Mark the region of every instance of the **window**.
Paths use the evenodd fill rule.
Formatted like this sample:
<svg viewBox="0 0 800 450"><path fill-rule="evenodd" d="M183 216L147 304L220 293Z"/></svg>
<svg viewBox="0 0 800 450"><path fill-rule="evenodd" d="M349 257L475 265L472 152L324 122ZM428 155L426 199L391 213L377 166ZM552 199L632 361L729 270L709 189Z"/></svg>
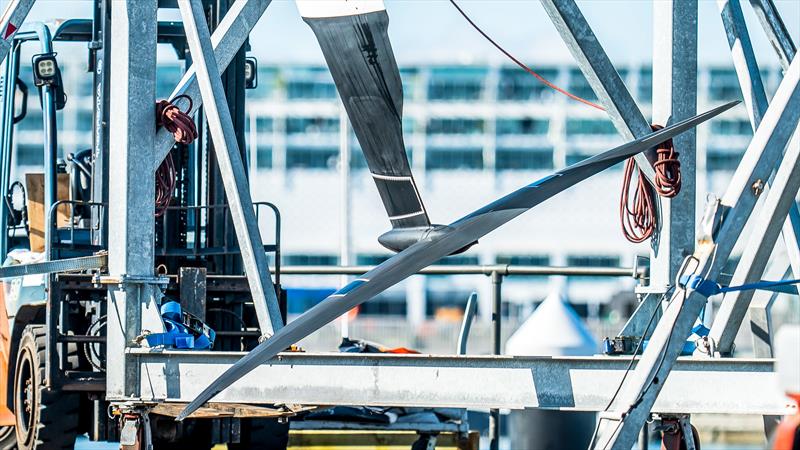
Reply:
<svg viewBox="0 0 800 450"><path fill-rule="evenodd" d="M592 101L597 99L588 81L584 76L580 69L576 68L570 69L568 87L568 91L574 95Z"/></svg>
<svg viewBox="0 0 800 450"><path fill-rule="evenodd" d="M496 264L502 264L530 266L550 266L550 259L549 255L533 254L524 255L518 254L498 254L496 257Z"/></svg>
<svg viewBox="0 0 800 450"><path fill-rule="evenodd" d="M428 134L477 134L483 133L484 127L484 121L480 119L475 119L457 118L455 119L432 119L428 122L427 131Z"/></svg>
<svg viewBox="0 0 800 450"><path fill-rule="evenodd" d="M607 119L568 119L566 125L566 132L568 136L581 135L611 135L616 134L616 130L612 122Z"/></svg>
<svg viewBox="0 0 800 450"><path fill-rule="evenodd" d="M16 166L43 166L44 162L44 149L42 145L26 144L18 144L16 152Z"/></svg>
<svg viewBox="0 0 800 450"><path fill-rule="evenodd" d="M478 265L479 261L478 256L474 255L454 255L452 256L448 256L439 260L434 264L441 265Z"/></svg>
<svg viewBox="0 0 800 450"><path fill-rule="evenodd" d="M498 100L505 101L523 101L543 99L552 97L552 91L540 81L526 72L516 67L509 67L500 69L498 88ZM549 81L554 81L558 75L558 69L554 68L537 68L537 72Z"/></svg>
<svg viewBox="0 0 800 450"><path fill-rule="evenodd" d="M741 160L743 154L743 150L722 149L716 148L709 148L707 152L706 166L708 171L715 171L719 170L724 171L734 171Z"/></svg>
<svg viewBox="0 0 800 450"><path fill-rule="evenodd" d="M256 118L256 131L260 133L273 133L273 122L274 124L273 118L269 117L264 117L260 116Z"/></svg>
<svg viewBox="0 0 800 450"><path fill-rule="evenodd" d="M272 168L272 146L258 146L256 156L256 164L257 168L261 169L265 169Z"/></svg>
<svg viewBox="0 0 800 450"><path fill-rule="evenodd" d="M317 266L315 265L330 266L337 265L339 260L338 255L322 254L291 254L287 255L285 253L282 257L282 264L286 266Z"/></svg>
<svg viewBox="0 0 800 450"><path fill-rule="evenodd" d="M750 122L747 120L717 120L712 122L711 123L711 129L713 134L731 136L729 135L746 136L752 136L753 132Z"/></svg>
<svg viewBox="0 0 800 450"><path fill-rule="evenodd" d="M428 148L426 152L426 169L430 170L445 169L453 170L458 169L483 169L483 156L481 148Z"/></svg>
<svg viewBox="0 0 800 450"><path fill-rule="evenodd" d="M326 169L335 167L338 156L339 150L335 148L294 147L288 147L286 151L286 167L289 169L296 169L300 168L309 169Z"/></svg>
<svg viewBox="0 0 800 450"><path fill-rule="evenodd" d="M339 118L315 117L288 117L286 124L286 133L290 135L305 133L339 133Z"/></svg>
<svg viewBox="0 0 800 450"><path fill-rule="evenodd" d="M566 158L566 162L567 166L573 165L595 155L592 153L585 152L578 150L574 151L567 152ZM616 167L618 166L613 166Z"/></svg>
<svg viewBox="0 0 800 450"><path fill-rule="evenodd" d="M495 166L496 170L526 170L551 169L554 167L553 160L553 150L550 148L497 148L495 156Z"/></svg>
<svg viewBox="0 0 800 450"><path fill-rule="evenodd" d="M742 98L741 90L739 84L735 71L731 69L710 69L709 94L709 99L716 101L722 101L737 100Z"/></svg>
<svg viewBox="0 0 800 450"><path fill-rule="evenodd" d="M392 256L388 254L359 254L356 258L356 264L370 266L377 265L382 263Z"/></svg>
<svg viewBox="0 0 800 450"><path fill-rule="evenodd" d="M416 68L403 67L405 68L400 68L400 73L403 89L403 97L406 99L413 99L417 91L415 88L417 84L417 81L419 70Z"/></svg>
<svg viewBox="0 0 800 450"><path fill-rule="evenodd" d="M602 268L613 267L619 267L620 263L620 257L613 255L567 255L567 266L584 267L598 267ZM579 281L597 279L596 277L586 276L570 276L569 279Z"/></svg>
<svg viewBox="0 0 800 450"><path fill-rule="evenodd" d="M264 67L258 66L258 86L254 89L249 89L245 91L247 96L253 98L271 98L274 94L274 93L278 78L278 69L275 67Z"/></svg>
<svg viewBox="0 0 800 450"><path fill-rule="evenodd" d="M326 67L303 67L299 68L293 68L285 70L284 77L286 80L286 94L288 99L333 99L337 97L337 92L331 76Z"/></svg>
<svg viewBox="0 0 800 450"><path fill-rule="evenodd" d="M457 67L449 68L435 68L431 70L428 86L428 100L479 100L482 94L486 70L485 68Z"/></svg>
<svg viewBox="0 0 800 450"><path fill-rule="evenodd" d="M527 118L515 119L497 119L496 124L496 135L500 136L505 135L544 135L548 133L549 127L549 121L546 119L536 119L525 117Z"/></svg>
<svg viewBox="0 0 800 450"><path fill-rule="evenodd" d="M567 266L586 267L618 267L620 264L620 257L613 255L569 255L567 258Z"/></svg>

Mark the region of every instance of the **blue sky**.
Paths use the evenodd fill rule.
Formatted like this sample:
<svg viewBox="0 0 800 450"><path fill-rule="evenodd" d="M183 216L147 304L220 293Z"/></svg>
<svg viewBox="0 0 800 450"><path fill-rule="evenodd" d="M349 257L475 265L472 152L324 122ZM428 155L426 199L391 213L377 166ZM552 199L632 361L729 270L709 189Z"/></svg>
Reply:
<svg viewBox="0 0 800 450"><path fill-rule="evenodd" d="M385 0L390 17L390 35L399 64L427 62L463 62L480 63L500 61L504 58L469 26L446 0ZM572 58L537 0L461 0L460 4L487 32L514 54L528 61L540 63L568 61ZM614 63L620 65L650 61L652 53L652 2L645 0L584 0L577 2ZM321 53L312 32L300 17L292 0L274 0L252 35L252 53L266 63L301 62L323 62ZM702 63L730 64L730 56L715 0L699 0L699 54ZM87 0L39 0L30 17L37 19L62 18L69 14L89 18L91 2ZM774 54L747 1L741 0L757 56L762 65L776 65ZM775 0L776 4L795 42L800 42L800 0ZM166 13L161 17L174 19L174 14Z"/></svg>

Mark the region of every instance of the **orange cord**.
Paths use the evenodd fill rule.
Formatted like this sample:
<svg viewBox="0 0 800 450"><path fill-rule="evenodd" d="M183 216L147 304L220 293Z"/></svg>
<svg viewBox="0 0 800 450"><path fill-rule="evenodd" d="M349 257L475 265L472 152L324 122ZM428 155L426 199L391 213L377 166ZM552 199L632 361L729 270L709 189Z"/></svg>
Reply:
<svg viewBox="0 0 800 450"><path fill-rule="evenodd" d="M606 111L603 107L597 104L573 94L555 85L516 58L496 42L481 29L459 6L454 0L449 1L455 7L468 23L496 48L525 71L536 78L545 85L558 92L570 98L602 111Z"/></svg>

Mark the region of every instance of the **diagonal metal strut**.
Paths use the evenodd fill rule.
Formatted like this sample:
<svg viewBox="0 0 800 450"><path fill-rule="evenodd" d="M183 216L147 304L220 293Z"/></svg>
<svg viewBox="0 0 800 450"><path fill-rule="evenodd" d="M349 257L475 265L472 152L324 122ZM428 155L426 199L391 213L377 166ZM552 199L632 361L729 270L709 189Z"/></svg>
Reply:
<svg viewBox="0 0 800 450"><path fill-rule="evenodd" d="M271 279L268 264L251 199L244 165L240 154L233 124L223 87L209 32L200 0L179 0L178 4L182 15L188 45L193 58L197 83L201 96L205 100L204 109L215 151L234 225L241 250L241 254L257 315L262 335L272 335L283 326L275 289Z"/></svg>

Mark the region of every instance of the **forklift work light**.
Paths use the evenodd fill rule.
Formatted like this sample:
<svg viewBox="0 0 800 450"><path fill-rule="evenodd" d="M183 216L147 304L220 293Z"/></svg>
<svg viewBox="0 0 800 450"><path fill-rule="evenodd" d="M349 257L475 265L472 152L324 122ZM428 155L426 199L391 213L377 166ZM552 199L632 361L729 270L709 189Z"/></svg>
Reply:
<svg viewBox="0 0 800 450"><path fill-rule="evenodd" d="M56 53L48 53L42 54L34 55L32 59L34 71L34 81L35 85L40 87L46 85L51 85L57 83L59 76L59 70L56 58Z"/></svg>
<svg viewBox="0 0 800 450"><path fill-rule="evenodd" d="M258 86L257 63L256 58L252 57L247 57L245 60L244 74L245 78L245 89L254 89Z"/></svg>

